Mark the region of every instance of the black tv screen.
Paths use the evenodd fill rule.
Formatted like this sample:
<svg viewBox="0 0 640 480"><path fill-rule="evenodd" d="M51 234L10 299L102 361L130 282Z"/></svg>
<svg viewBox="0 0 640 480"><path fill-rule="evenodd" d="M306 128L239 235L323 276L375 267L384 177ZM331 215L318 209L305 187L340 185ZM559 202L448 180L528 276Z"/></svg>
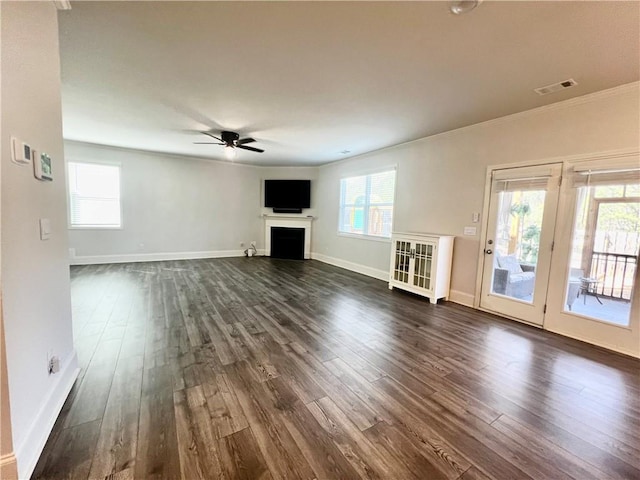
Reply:
<svg viewBox="0 0 640 480"><path fill-rule="evenodd" d="M300 213L303 208L310 208L310 180L265 180L265 207L271 207L276 211L290 211Z"/></svg>

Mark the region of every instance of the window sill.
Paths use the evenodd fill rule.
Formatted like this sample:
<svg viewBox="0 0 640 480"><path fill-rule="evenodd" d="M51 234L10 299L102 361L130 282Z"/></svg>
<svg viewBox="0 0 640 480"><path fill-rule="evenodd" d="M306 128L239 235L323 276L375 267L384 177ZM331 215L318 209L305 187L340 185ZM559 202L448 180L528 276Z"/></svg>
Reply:
<svg viewBox="0 0 640 480"><path fill-rule="evenodd" d="M391 237L382 237L362 234L358 234L339 232L336 234L341 237L344 237L357 239L373 241L385 243L391 243Z"/></svg>

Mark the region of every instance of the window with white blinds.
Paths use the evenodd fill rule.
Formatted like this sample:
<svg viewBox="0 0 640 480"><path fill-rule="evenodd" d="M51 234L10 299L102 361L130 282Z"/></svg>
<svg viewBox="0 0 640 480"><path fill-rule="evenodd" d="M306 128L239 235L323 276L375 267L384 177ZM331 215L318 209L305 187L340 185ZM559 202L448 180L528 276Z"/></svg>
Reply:
<svg viewBox="0 0 640 480"><path fill-rule="evenodd" d="M121 228L120 188L120 166L90 163L68 162L69 187L70 226L78 228Z"/></svg>
<svg viewBox="0 0 640 480"><path fill-rule="evenodd" d="M396 170L391 170L365 175L345 178L341 179L340 199L339 232L360 235L366 235L387 238L391 237L393 214Z"/></svg>

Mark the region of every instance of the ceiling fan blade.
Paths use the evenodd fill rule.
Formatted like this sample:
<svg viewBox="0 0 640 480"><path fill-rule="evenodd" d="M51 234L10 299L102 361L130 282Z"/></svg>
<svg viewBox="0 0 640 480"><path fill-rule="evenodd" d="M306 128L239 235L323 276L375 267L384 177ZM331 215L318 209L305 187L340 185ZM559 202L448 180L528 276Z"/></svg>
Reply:
<svg viewBox="0 0 640 480"><path fill-rule="evenodd" d="M202 133L211 137L221 142L223 142L224 141L220 138L216 136L209 132L204 131L200 133Z"/></svg>
<svg viewBox="0 0 640 480"><path fill-rule="evenodd" d="M248 150L260 153L264 152L264 150L252 147L245 146L241 145L237 145L237 147L236 148Z"/></svg>
<svg viewBox="0 0 640 480"><path fill-rule="evenodd" d="M200 144L217 145L225 145L225 143L207 142L192 142L195 144Z"/></svg>
<svg viewBox="0 0 640 480"><path fill-rule="evenodd" d="M256 140L250 137L246 138L244 138L237 141L236 144L237 145L243 145L248 143L252 143L256 141Z"/></svg>

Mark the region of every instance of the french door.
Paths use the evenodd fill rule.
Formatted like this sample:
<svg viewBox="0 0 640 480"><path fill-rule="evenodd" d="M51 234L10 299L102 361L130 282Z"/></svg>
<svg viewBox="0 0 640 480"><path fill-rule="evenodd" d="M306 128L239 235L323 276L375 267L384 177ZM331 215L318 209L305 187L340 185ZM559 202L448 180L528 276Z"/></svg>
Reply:
<svg viewBox="0 0 640 480"><path fill-rule="evenodd" d="M485 243L480 304L481 308L536 325L543 325L558 203L562 163L538 166L510 168L492 171L491 186Z"/></svg>
<svg viewBox="0 0 640 480"><path fill-rule="evenodd" d="M495 169L491 172L488 211L481 271L480 307L507 317L544 327L548 330L640 358L640 289L636 288L640 279L640 159L638 152L565 161L561 163L538 166Z"/></svg>

